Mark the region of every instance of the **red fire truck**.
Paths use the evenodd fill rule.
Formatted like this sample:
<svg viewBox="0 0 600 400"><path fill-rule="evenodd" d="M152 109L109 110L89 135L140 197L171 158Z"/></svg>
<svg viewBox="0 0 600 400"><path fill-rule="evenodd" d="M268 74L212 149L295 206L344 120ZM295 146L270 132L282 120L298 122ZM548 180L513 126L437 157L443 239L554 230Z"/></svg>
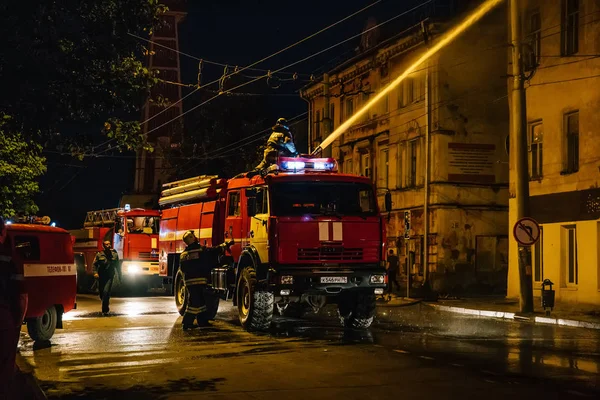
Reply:
<svg viewBox="0 0 600 400"><path fill-rule="evenodd" d="M102 243L106 240L110 240L121 261L123 280L113 287L119 292L129 292L135 290L146 290L153 287L162 288L162 279L159 275L158 254L158 233L160 212L158 210L132 209L126 204L125 208L119 208L95 211L89 211L84 222L84 228L69 231L75 238L74 250L78 273L78 287L80 292L85 292L90 290L94 283L93 262L98 251L103 250Z"/></svg>
<svg viewBox="0 0 600 400"><path fill-rule="evenodd" d="M187 295L179 270L179 255L184 249L182 237L186 231L193 230L202 243L210 246L234 239L230 257L212 271L213 295L210 300L207 314L210 320L216 315L219 299L231 299L238 310L240 323L248 330L263 330L269 327L275 310L285 315L298 316L310 309L316 311L329 303L337 304L341 320L349 327L369 327L373 320L375 309L375 295L383 293L387 280L385 269L385 225L378 208L374 186L368 178L337 173L337 161L330 158L281 158L267 173L249 178L243 174L226 181L215 176L202 176L165 184L159 202L162 209L160 232L160 274L173 280L177 308L183 313Z"/></svg>
<svg viewBox="0 0 600 400"><path fill-rule="evenodd" d="M16 223L7 223L5 227L4 239L0 241L2 248L0 254L8 256L16 271L16 276L23 281L23 293L26 297L26 311L24 317L30 337L37 341L47 341L52 337L57 327L62 328L62 317L64 313L76 308L76 271L74 262L72 238L65 229L45 225L45 221L50 222L49 218L33 218L27 217L20 220Z"/></svg>

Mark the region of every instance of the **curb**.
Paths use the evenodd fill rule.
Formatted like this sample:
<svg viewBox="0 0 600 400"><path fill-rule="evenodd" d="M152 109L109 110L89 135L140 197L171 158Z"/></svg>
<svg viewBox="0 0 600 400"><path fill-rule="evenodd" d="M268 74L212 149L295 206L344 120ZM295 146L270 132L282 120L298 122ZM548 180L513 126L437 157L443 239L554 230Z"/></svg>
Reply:
<svg viewBox="0 0 600 400"><path fill-rule="evenodd" d="M544 317L539 316L529 317L520 316L515 313L510 312L496 311L481 310L439 305L431 304L427 304L430 306L441 311L451 312L459 314L476 316L481 317L497 318L518 321L530 321L535 323L583 328L600 330L600 323L596 323L558 318Z"/></svg>
<svg viewBox="0 0 600 400"><path fill-rule="evenodd" d="M394 300L388 301L379 301L379 299L376 303L376 307L404 307L411 306L419 304L424 302L421 300L417 300L410 302L394 302Z"/></svg>

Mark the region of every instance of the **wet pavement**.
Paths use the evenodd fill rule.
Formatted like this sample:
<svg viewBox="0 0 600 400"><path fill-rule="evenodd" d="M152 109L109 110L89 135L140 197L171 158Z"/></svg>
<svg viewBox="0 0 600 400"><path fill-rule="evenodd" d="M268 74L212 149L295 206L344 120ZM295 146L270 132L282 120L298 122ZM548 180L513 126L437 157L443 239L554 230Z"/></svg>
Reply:
<svg viewBox="0 0 600 400"><path fill-rule="evenodd" d="M172 298L158 296L143 298L116 298L111 301L112 315L104 317L99 313L99 301L93 296L79 296L77 310L65 315L64 330L58 330L50 343L33 343L22 329L21 362L33 369L40 384L49 398L74 399L108 399L126 396L129 400L194 398L211 399L293 399L372 398L447 399L483 396L487 398L600 398L600 332L586 329L551 326L463 316L437 311L423 303L405 307L378 307L378 320L370 330L350 331L341 328L334 309L327 309L318 315L310 315L303 320L278 318L269 334L247 333L240 327L233 309L228 302L221 305L218 317L212 327L184 332Z"/></svg>

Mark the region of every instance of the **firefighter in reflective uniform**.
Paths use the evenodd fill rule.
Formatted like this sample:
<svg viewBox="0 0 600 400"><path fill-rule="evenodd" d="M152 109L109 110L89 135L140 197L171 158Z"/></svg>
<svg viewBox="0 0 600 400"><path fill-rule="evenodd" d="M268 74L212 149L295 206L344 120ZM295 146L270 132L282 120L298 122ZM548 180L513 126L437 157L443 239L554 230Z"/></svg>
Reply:
<svg viewBox="0 0 600 400"><path fill-rule="evenodd" d="M210 326L208 319L202 317L202 313L207 311L205 292L209 287L210 274L212 269L218 266L219 257L233 244L233 240L215 247L201 246L193 231L188 231L183 236L183 240L186 245L186 249L180 254L180 268L183 275L183 279L189 295L185 312L182 323L184 330L194 328L194 320L197 320L199 326Z"/></svg>
<svg viewBox="0 0 600 400"><path fill-rule="evenodd" d="M103 244L104 250L97 253L93 265L96 269L95 276L98 280L99 296L102 302L102 313L105 315L109 313L109 306L110 296L115 275L115 273L118 273L119 279L122 280L122 276L118 254L112 247L110 241L105 240Z"/></svg>
<svg viewBox="0 0 600 400"><path fill-rule="evenodd" d="M267 142L262 162L254 170L262 170L277 162L278 155L289 157L297 157L298 155L291 132L289 128L287 120L284 118L278 118L276 125L272 128L272 132Z"/></svg>

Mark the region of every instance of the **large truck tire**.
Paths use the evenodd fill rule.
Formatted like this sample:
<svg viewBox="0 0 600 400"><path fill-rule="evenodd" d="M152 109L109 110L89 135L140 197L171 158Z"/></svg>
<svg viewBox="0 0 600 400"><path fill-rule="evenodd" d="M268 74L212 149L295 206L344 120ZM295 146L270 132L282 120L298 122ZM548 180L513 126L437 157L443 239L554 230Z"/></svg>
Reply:
<svg viewBox="0 0 600 400"><path fill-rule="evenodd" d="M42 316L27 319L27 327L29 335L34 341L47 341L51 339L57 326L58 320L57 310L55 306L51 306L46 310Z"/></svg>
<svg viewBox="0 0 600 400"><path fill-rule="evenodd" d="M175 301L177 309L180 315L183 316L185 312L189 295L186 287L184 283L183 276L181 272L182 271L178 271L175 279L174 286L175 296Z"/></svg>
<svg viewBox="0 0 600 400"><path fill-rule="evenodd" d="M242 272L238 285L237 292L237 300L240 324L246 329L249 330L263 331L269 329L273 318L274 306L274 298L273 294L265 291L258 290L255 269L251 267L246 267Z"/></svg>
<svg viewBox="0 0 600 400"><path fill-rule="evenodd" d="M198 320L203 320L207 321L214 320L217 314L220 302L220 298L218 294L212 290L204 290L204 299L207 307L207 311L203 312L198 315Z"/></svg>
<svg viewBox="0 0 600 400"><path fill-rule="evenodd" d="M339 315L342 322L346 328L359 329L365 329L370 327L374 319L376 308L376 298L374 294L366 294L360 293L353 298L347 297L342 298L338 306Z"/></svg>

